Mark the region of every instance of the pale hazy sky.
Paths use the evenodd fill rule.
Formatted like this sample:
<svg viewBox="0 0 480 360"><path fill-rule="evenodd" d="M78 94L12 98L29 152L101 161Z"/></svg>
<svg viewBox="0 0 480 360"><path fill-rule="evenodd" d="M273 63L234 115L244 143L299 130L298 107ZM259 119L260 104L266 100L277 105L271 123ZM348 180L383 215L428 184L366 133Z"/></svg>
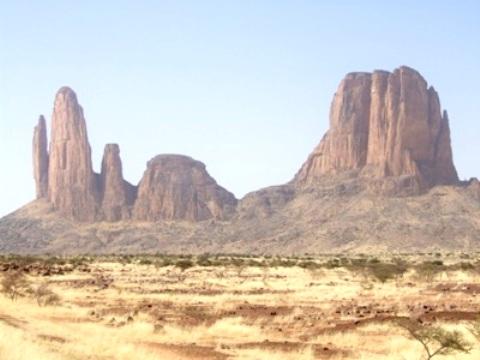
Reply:
<svg viewBox="0 0 480 360"><path fill-rule="evenodd" d="M417 68L437 90L450 118L455 162L462 179L480 175L480 1L279 1L132 1L16 1L0 0L0 217L34 198L31 158L32 130L40 113L50 119L55 92L64 84L74 88L85 111L95 170L99 170L104 143L115 142L120 145L126 179L135 184L139 181L148 159L159 153L187 154L205 163L210 174L222 185L240 197L250 191L290 180L327 129L330 102L339 82L348 71L392 70L402 64Z"/></svg>

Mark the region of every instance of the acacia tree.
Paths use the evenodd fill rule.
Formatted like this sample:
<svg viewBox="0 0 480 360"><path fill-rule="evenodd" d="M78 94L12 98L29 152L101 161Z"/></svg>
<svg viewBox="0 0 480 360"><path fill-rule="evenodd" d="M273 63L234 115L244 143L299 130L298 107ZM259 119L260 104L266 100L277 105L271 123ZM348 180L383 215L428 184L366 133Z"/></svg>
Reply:
<svg viewBox="0 0 480 360"><path fill-rule="evenodd" d="M410 337L421 344L426 354L428 360L429 360L438 355L448 355L457 352L469 353L471 349L471 344L465 340L462 334L458 331L448 331L439 327L424 325L420 324L419 322L408 319L403 319L398 321L398 325L407 331Z"/></svg>

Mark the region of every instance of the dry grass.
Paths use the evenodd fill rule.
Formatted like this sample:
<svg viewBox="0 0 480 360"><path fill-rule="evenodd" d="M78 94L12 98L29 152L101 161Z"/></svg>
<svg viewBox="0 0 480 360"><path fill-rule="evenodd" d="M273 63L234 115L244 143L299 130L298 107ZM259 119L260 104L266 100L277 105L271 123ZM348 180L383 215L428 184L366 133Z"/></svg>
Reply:
<svg viewBox="0 0 480 360"><path fill-rule="evenodd" d="M381 281L370 273L351 266L294 266L308 261L320 264L330 259L283 259L246 259L242 262L218 260L215 266L193 266L183 269L174 265L158 266L153 258L141 261L135 258L124 261L104 258L90 260L87 265L70 271L46 276L29 273L27 278L33 289L47 282L50 290L61 297L61 303L38 306L34 295L19 297L15 302L0 294L0 355L1 360L46 359L285 359L423 359L422 347L393 321L400 317L418 318L425 323L460 331L474 346L470 354L454 354L451 359L480 359L480 343L467 329L480 311L480 282L477 273L448 265L441 271L429 275L429 282L411 266L403 275ZM247 266L253 261L268 261L272 266ZM410 262L422 263L426 259L416 255Z"/></svg>

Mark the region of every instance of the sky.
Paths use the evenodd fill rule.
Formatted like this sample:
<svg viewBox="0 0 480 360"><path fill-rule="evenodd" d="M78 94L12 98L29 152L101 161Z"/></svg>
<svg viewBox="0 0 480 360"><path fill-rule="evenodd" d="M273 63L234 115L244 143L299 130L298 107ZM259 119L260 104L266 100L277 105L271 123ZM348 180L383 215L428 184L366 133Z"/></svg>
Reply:
<svg viewBox="0 0 480 360"><path fill-rule="evenodd" d="M449 112L454 160L461 178L480 177L480 1L321 1L283 0L203 1L121 1L0 0L0 217L34 199L31 151L33 128L41 113L50 121L55 93L62 86L67 85L74 89L85 112L95 171L99 171L104 144L119 143L125 179L138 184L149 158L162 153L186 154L205 163L209 172L219 183L239 197L260 188L289 181L327 130L329 107L336 88L346 73L354 71L392 70L401 65L407 65L418 70L439 93L442 106Z"/></svg>

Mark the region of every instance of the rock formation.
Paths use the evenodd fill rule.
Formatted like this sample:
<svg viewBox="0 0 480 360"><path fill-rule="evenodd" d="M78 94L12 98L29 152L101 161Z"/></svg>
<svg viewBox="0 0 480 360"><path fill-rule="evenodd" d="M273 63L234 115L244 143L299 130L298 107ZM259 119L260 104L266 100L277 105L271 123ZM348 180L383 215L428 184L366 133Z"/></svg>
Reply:
<svg viewBox="0 0 480 360"><path fill-rule="evenodd" d="M133 203L135 195L135 191L134 187L123 179L122 166L119 147L117 144L106 144L102 162L102 167L100 177L100 187L99 192L101 195L101 203L102 219L109 221L117 221L123 219L128 219L130 216L130 207Z"/></svg>
<svg viewBox="0 0 480 360"><path fill-rule="evenodd" d="M63 87L57 93L52 118L49 169L48 176L49 180L48 193L48 199L59 212L65 215L81 221L92 221L96 219L97 203L96 179L92 169L91 153L83 111L77 100L76 94L69 87Z"/></svg>
<svg viewBox="0 0 480 360"><path fill-rule="evenodd" d="M34 177L36 185L36 195L37 199L47 197L48 193L48 167L49 159L47 147L47 132L45 119L42 114L39 118L37 126L34 128L33 145L33 159Z"/></svg>
<svg viewBox="0 0 480 360"><path fill-rule="evenodd" d="M48 152L45 120L41 117L34 131L33 160L38 199L0 220L0 252L43 253L129 253L138 252L295 254L356 251L364 253L394 251L404 252L449 250L478 251L480 244L480 182L476 179L459 182L453 162L447 113L441 110L438 95L414 69L402 67L392 72L350 73L341 83L332 101L329 130L291 182L251 192L238 201L208 174L204 164L189 157L178 155L159 155L150 160L138 186L131 185L123 178L119 147L115 144L106 144L100 175L93 172L85 122L82 110L72 89L62 88L57 94L52 119L50 147ZM105 227L102 221L119 222Z"/></svg>
<svg viewBox="0 0 480 360"><path fill-rule="evenodd" d="M377 71L373 73L351 73L341 82L333 100L330 113L330 127L327 133L295 177L294 182L308 185L325 176L350 171L356 171L365 176L373 178L402 178L415 183L414 189L421 190L440 184L455 184L458 180L452 157L448 119L446 112L442 115L438 96L433 87L427 87L427 83L418 72L407 67L401 67L393 72Z"/></svg>
<svg viewBox="0 0 480 360"><path fill-rule="evenodd" d="M211 218L226 219L233 211L236 204L236 199L231 193L219 186L207 172L204 164L189 157L180 155L159 155L148 162L147 167L138 188L138 195L135 205L133 215L134 219L155 221L165 219L169 220L182 219L193 221L198 221Z"/></svg>
<svg viewBox="0 0 480 360"><path fill-rule="evenodd" d="M194 221L199 221L212 218L225 219L234 211L237 201L233 195L219 186L207 173L203 164L188 157L175 155L158 156L150 161L144 177L140 183L137 200L137 188L123 179L122 166L118 144L106 144L100 174L94 173L92 168L91 153L83 111L77 100L76 94L69 87L63 87L57 92L52 118L50 153L47 152L47 141L45 120L42 115L34 131L33 146L34 173L37 189L37 198L46 198L60 214L72 219L84 222L129 220L134 212L135 219L149 221L179 219Z"/></svg>
<svg viewBox="0 0 480 360"><path fill-rule="evenodd" d="M341 82L333 100L330 113L330 128L291 183L251 193L245 198L237 209L237 200L231 193L219 186L207 172L203 163L182 155L159 155L150 160L137 188L123 179L119 147L115 144L105 145L101 174L95 174L92 169L91 153L83 111L74 92L66 87L60 89L56 96L52 120L50 149L48 153L45 120L41 117L35 129L33 143L34 169L38 198L46 198L59 213L78 221L117 221L133 219L143 221L228 219L237 210L238 219L270 218L305 189L317 186L319 196L361 193L365 188L391 194L418 194L436 185L458 183L457 173L453 164L447 112L442 112L438 95L415 70L401 66L393 72L351 73Z"/></svg>

